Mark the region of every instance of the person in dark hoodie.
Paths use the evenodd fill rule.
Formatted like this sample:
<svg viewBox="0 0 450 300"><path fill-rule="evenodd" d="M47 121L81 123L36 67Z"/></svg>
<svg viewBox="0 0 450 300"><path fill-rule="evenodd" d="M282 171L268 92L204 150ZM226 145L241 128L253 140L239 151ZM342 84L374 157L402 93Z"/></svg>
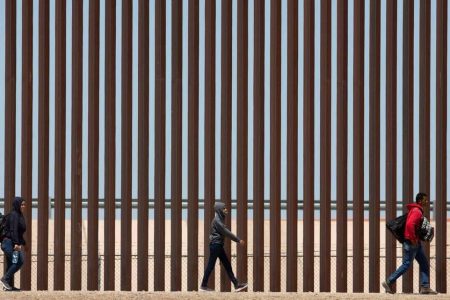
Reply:
<svg viewBox="0 0 450 300"><path fill-rule="evenodd" d="M214 291L207 287L208 279L211 273L214 269L217 258L219 258L228 275L234 286L236 293L247 288L247 283L239 283L234 274L230 263L224 248L224 238L227 237L244 247L245 241L242 240L235 235L225 226L224 221L228 211L223 202L216 202L214 207L215 209L215 216L211 223L209 238L210 242L209 246L210 250L210 254L207 266L203 278L200 289L200 291Z"/></svg>
<svg viewBox="0 0 450 300"><path fill-rule="evenodd" d="M406 221L404 234L405 238L403 245L403 260L402 265L383 282L382 285L387 293L393 294L394 292L392 287L396 280L406 272L412 265L415 258L419 264L420 270L420 294L436 294L438 293L430 288L430 268L420 240L417 234L417 230L421 224L423 213L423 207L428 204L428 196L424 193L418 193L416 196L416 203L407 204L408 213Z"/></svg>
<svg viewBox="0 0 450 300"><path fill-rule="evenodd" d="M23 236L26 230L26 223L23 214L25 207L25 200L20 197L15 197L13 204L13 208L7 217L6 224L6 233L1 243L1 248L6 256L7 262L7 268L5 274L0 280L3 286L3 289L8 291L15 290L20 290L10 285L11 281L15 273L20 269L23 264L24 260L23 247L25 243ZM13 255L15 251L18 255L17 262L13 263Z"/></svg>

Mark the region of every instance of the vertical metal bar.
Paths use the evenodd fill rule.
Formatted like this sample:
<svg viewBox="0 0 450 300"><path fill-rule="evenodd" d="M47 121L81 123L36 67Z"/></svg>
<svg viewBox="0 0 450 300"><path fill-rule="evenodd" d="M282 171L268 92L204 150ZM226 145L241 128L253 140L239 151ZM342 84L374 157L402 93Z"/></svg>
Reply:
<svg viewBox="0 0 450 300"><path fill-rule="evenodd" d="M210 224L214 216L215 188L215 100L215 49L216 51L215 42L215 12L216 8L215 1L205 1L205 130L205 178L204 187L205 191L204 214L204 232L208 233L210 228ZM205 256L204 261L205 269L209 256L209 234L204 234L204 250ZM215 279L214 272L212 272L208 283L209 288L214 288L215 284Z"/></svg>
<svg viewBox="0 0 450 300"><path fill-rule="evenodd" d="M348 136L347 132L348 128L348 74L348 0L340 0L337 4L337 217L337 248L336 279L337 277L336 292L347 292L347 268L348 262L347 255L347 200L348 202L347 187L348 183L347 176L347 171Z"/></svg>
<svg viewBox="0 0 450 300"><path fill-rule="evenodd" d="M188 56L189 54L188 63L188 123L188 187L188 269L188 291L198 290L198 159L199 105L198 98L199 90L198 92L199 60L199 4L198 0L189 0L188 19Z"/></svg>
<svg viewBox="0 0 450 300"><path fill-rule="evenodd" d="M154 247L155 251L154 274L154 291L164 291L165 287L165 192L165 141L166 104L165 100L166 78L166 17L166 1L156 1L155 4L155 176L154 180L155 196L155 216Z"/></svg>
<svg viewBox="0 0 450 300"><path fill-rule="evenodd" d="M287 258L286 264L287 273L286 292L297 292L298 252L298 239L297 235L298 217L298 24L298 1L294 0L289 0L287 4L288 6L287 53L288 57L287 66L287 116L288 120L287 137L287 172L288 176L287 181Z"/></svg>
<svg viewBox="0 0 450 300"><path fill-rule="evenodd" d="M4 213L8 212L12 209L12 204L15 193L15 165L16 157L15 153L16 145L16 63L16 0L6 1L6 18L5 55L5 112L5 158L4 166L5 170L4 192L5 202ZM4 267L5 273L7 269L7 266L5 263Z"/></svg>
<svg viewBox="0 0 450 300"><path fill-rule="evenodd" d="M138 291L148 290L148 250L149 246L148 235L148 225L149 215L148 211L149 187L149 85L147 84L149 81L149 1L145 0L139 0L139 27L138 32L139 36L138 47L138 75L139 79L138 90L138 134L139 138L138 145L138 242L138 258L137 275L138 279L137 286Z"/></svg>
<svg viewBox="0 0 450 300"><path fill-rule="evenodd" d="M99 162L99 68L99 17L100 5L99 0L91 0L89 3L89 52L88 97L89 101L88 108L88 199L88 237L87 290L98 290L98 223L98 206Z"/></svg>
<svg viewBox="0 0 450 300"><path fill-rule="evenodd" d="M55 59L56 63L55 74L55 228L54 239L55 243L54 282L54 290L64 290L65 276L60 276L65 273L65 174L65 168L66 150L65 146L66 140L66 0L56 1L56 19L55 23L56 31L56 44Z"/></svg>
<svg viewBox="0 0 450 300"><path fill-rule="evenodd" d="M122 126L121 130L122 142L122 165L121 170L122 176L121 185L122 189L121 210L121 290L127 291L131 290L131 232L131 211L132 159L132 0L124 0L122 3L122 93Z"/></svg>
<svg viewBox="0 0 450 300"><path fill-rule="evenodd" d="M222 82L221 91L221 200L231 212L231 155L232 141L231 136L232 102L231 98L232 96L232 0L222 0L222 18L221 33L222 37L221 60L221 78ZM230 291L230 282L224 269L221 267L221 291ZM231 246L231 241L227 239L224 246L227 255L230 256ZM225 222L231 229L231 213L228 217Z"/></svg>
<svg viewBox="0 0 450 300"><path fill-rule="evenodd" d="M447 180L447 105L447 44L448 4L446 0L438 0L437 3L436 64L436 109L437 113L436 130L436 199L435 207L436 225L436 288L439 293L447 293L447 267L446 263L447 251L447 188L446 184Z"/></svg>
<svg viewBox="0 0 450 300"><path fill-rule="evenodd" d="M414 170L413 163L413 151L410 150L414 148L413 135L413 122L414 114L413 87L414 53L414 1L404 1L403 26L403 198L404 210L406 213L406 204L411 203L414 197L413 184L413 174ZM403 282L403 292L408 293L413 293L413 269L411 268L402 276Z"/></svg>
<svg viewBox="0 0 450 300"><path fill-rule="evenodd" d="M430 189L430 25L430 16L431 8L430 1L421 0L420 5L420 48L419 52L420 58L419 69L420 83L420 87L419 95L420 99L419 120L419 138L420 142L419 153L419 183L420 191L428 194L431 200ZM422 245L429 261L430 247L430 243L423 243ZM428 206L424 208L424 212L428 219L430 218L430 207Z"/></svg>
<svg viewBox="0 0 450 300"><path fill-rule="evenodd" d="M182 2L179 0L172 0L172 148L171 177L172 175L171 188L172 203L171 207L171 291L177 291L181 290L181 256L182 252L181 245L181 236L182 232L181 219L182 210L181 203L182 171Z"/></svg>
<svg viewBox="0 0 450 300"><path fill-rule="evenodd" d="M321 30L320 37L321 41L320 62L320 84L321 88L320 93L320 185L320 292L329 292L331 287L330 275L331 269L331 205L331 110L331 0L321 0Z"/></svg>
<svg viewBox="0 0 450 300"><path fill-rule="evenodd" d="M303 136L304 154L303 158L304 168L304 198L303 202L304 212L303 243L304 247L303 252L303 292L310 292L314 291L314 219L314 101L314 69L315 71L314 60L315 19L314 0L305 0L304 3L304 77L304 110L303 115L304 129Z"/></svg>
<svg viewBox="0 0 450 300"><path fill-rule="evenodd" d="M380 1L370 1L370 72L369 97L370 105L369 110L370 114L369 153L369 240L369 275L369 292L379 292L380 288L380 16L381 12L380 7Z"/></svg>
<svg viewBox="0 0 450 300"><path fill-rule="evenodd" d="M15 184L16 136L16 16L16 1L14 0L6 1L5 22L6 27L5 36L5 84L5 141L5 175L5 188L4 192L5 202L5 212L9 212L12 208L12 204L15 193Z"/></svg>
<svg viewBox="0 0 450 300"><path fill-rule="evenodd" d="M275 292L280 291L281 263L281 237L280 202L281 183L280 185L281 169L280 161L281 157L281 2L277 0L271 0L271 7L270 32L270 43L271 47L270 56L270 64L271 68L270 81L270 140L271 144L270 157L270 248L270 291Z"/></svg>
<svg viewBox="0 0 450 300"><path fill-rule="evenodd" d="M27 224L32 224L32 207L31 203L32 197L32 109L33 93L32 89L33 85L32 69L33 61L33 6L32 0L26 0L22 2L22 141L21 164L21 193L23 198L28 202L24 215ZM31 290L31 263L32 243L32 226L28 226L25 236L25 240L29 242L25 250L25 259L20 278L20 286L22 290Z"/></svg>
<svg viewBox="0 0 450 300"><path fill-rule="evenodd" d="M71 290L81 290L81 275L82 225L81 212L82 208L81 204L82 194L82 124L83 120L82 115L82 69L83 59L82 55L83 41L83 0L73 0L72 3L72 93L72 138L71 161L71 275Z"/></svg>
<svg viewBox="0 0 450 300"><path fill-rule="evenodd" d="M396 216L397 194L397 101L397 0L387 1L386 24L386 108L386 221L393 220ZM396 252L397 240L390 234L386 234L386 277L396 270Z"/></svg>
<svg viewBox="0 0 450 300"><path fill-rule="evenodd" d="M39 120L38 155L39 159L38 164L38 244L37 258L38 256L37 268L38 272L37 285L38 290L48 290L48 227L49 205L48 185L49 171L49 77L49 0L40 0L39 5Z"/></svg>
<svg viewBox="0 0 450 300"><path fill-rule="evenodd" d="M116 86L116 0L105 1L105 21L107 25L105 34L105 223L104 234L105 238L104 249L104 290L115 290L115 204L116 196L115 192L116 166L115 160L116 150L116 96L115 92Z"/></svg>
<svg viewBox="0 0 450 300"><path fill-rule="evenodd" d="M254 206L253 249L253 291L264 291L264 196L264 86L264 71L265 19L265 7L264 0L254 0L254 68L253 72L254 80L254 85L253 89L254 97L254 139L253 143L254 155L254 166L253 175L254 185L253 198Z"/></svg>
<svg viewBox="0 0 450 300"><path fill-rule="evenodd" d="M353 159L354 163L353 168L353 229L353 292L364 292L364 22L364 0L356 0L354 3L354 50L353 73L353 99L354 103L353 112L354 133L353 140Z"/></svg>
<svg viewBox="0 0 450 300"><path fill-rule="evenodd" d="M237 140L237 235L246 242L248 237L247 218L248 192L248 0L238 1L238 13L237 54L238 58L237 69L237 128L238 135ZM237 278L243 282L247 282L248 278L248 258L247 247L237 246Z"/></svg>

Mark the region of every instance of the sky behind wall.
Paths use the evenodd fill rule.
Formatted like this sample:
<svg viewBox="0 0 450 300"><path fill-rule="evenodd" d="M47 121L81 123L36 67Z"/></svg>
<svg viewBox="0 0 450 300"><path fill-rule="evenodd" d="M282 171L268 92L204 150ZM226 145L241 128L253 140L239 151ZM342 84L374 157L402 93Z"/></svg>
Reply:
<svg viewBox="0 0 450 300"><path fill-rule="evenodd" d="M287 0L282 0L282 34L281 97L282 101L281 178L281 198L286 200L287 160ZM381 49L380 89L381 118L380 145L380 197L385 200L386 128L385 124L386 104L385 90L386 82L386 0L381 0ZM203 198L204 192L204 94L205 0L200 0L199 49L199 198ZM402 67L403 0L398 0L397 35L397 115L398 119L397 128L397 191L398 199L402 199ZM50 109L49 196L54 197L55 125L55 0L50 0ZM349 0L348 23L348 198L353 199L353 138L353 0ZM104 198L105 106L105 33L105 0L100 0L100 127L99 197ZM436 106L436 0L431 0L431 68L430 72L431 126L431 198L435 199ZM121 130L121 14L122 0L117 0L116 53L116 197L121 198ZM419 183L419 55L419 29L420 1L414 0L414 150L414 192L418 191ZM33 0L33 103L33 197L37 197L38 119L38 0ZM137 198L137 115L138 65L138 0L133 0L133 78L132 197ZM270 1L266 0L265 61L265 198L269 200L270 174L269 164L270 152L270 60ZM66 126L66 195L69 199L71 194L70 181L71 118L72 20L72 0L67 0L67 39L66 50L67 84L66 97L67 101ZM336 116L338 103L336 99L337 61L337 2L332 0L332 109L331 198L336 199ZM170 199L171 99L171 0L166 5L166 148L166 197ZM248 160L249 198L253 199L253 58L254 0L249 0L249 53L248 93L249 105L248 124L249 128L248 145ZM183 0L183 163L182 197L187 198L187 169L188 63L187 31L188 17L188 0ZM84 0L83 61L83 198L87 198L87 183L88 49L88 16L89 0ZM237 0L233 0L232 106L232 198L236 198L237 90ZM216 9L216 198L220 197L220 113L221 66L221 0L217 0ZM22 0L17 0L17 97L16 194L20 195L21 116L22 32ZM155 0L150 0L150 78L148 83L150 90L150 176L149 197L154 198L154 95L155 87L154 14ZM303 1L299 3L299 155L298 198L303 199L303 18ZM316 154L320 148L320 1L316 0L315 22L315 143ZM5 46L0 48L0 197L4 196L5 117ZM365 1L365 12L365 150L365 170L369 165L369 1ZM319 198L320 155L315 155L315 199ZM5 21L0 21L0 45L5 45ZM0 1L0 20L5 20L5 1ZM366 171L365 182L365 199L369 197L369 177ZM450 150L450 137L447 141ZM450 160L446 168L450 169Z"/></svg>

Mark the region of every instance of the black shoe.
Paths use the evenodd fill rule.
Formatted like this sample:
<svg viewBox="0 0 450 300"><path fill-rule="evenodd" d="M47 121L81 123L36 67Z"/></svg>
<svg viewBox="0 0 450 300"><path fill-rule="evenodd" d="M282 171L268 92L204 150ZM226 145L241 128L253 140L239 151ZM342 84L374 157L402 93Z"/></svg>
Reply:
<svg viewBox="0 0 450 300"><path fill-rule="evenodd" d="M420 290L420 294L427 294L434 295L438 294L437 292L428 287L421 287Z"/></svg>
<svg viewBox="0 0 450 300"><path fill-rule="evenodd" d="M214 289L210 289L209 287L205 286L201 286L199 290L201 292L214 292Z"/></svg>
<svg viewBox="0 0 450 300"><path fill-rule="evenodd" d="M12 287L11 291L13 291L18 292L22 290L19 288L17 288L13 286Z"/></svg>
<svg viewBox="0 0 450 300"><path fill-rule="evenodd" d="M245 290L248 286L248 284L246 283L239 283L235 285L235 292L239 292Z"/></svg>
<svg viewBox="0 0 450 300"><path fill-rule="evenodd" d="M386 281L385 280L382 284L382 285L384 288L386 292L386 293L393 294L395 293L392 288L391 285L392 284L390 284Z"/></svg>
<svg viewBox="0 0 450 300"><path fill-rule="evenodd" d="M3 278L1 278L0 281L3 286L3 290L7 291L11 291L12 289L12 288L8 282Z"/></svg>

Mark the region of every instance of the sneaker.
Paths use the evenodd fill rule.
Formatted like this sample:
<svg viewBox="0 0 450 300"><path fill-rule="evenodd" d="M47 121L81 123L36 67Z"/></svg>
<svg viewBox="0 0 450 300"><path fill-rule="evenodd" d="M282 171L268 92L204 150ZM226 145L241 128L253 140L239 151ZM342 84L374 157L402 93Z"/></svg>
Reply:
<svg viewBox="0 0 450 300"><path fill-rule="evenodd" d="M206 286L201 286L199 290L201 292L212 292L215 290L213 289L212 289Z"/></svg>
<svg viewBox="0 0 450 300"><path fill-rule="evenodd" d="M386 292L386 293L393 294L395 293L391 286L391 284L388 284L387 281L384 281L382 284L382 285L384 288Z"/></svg>
<svg viewBox="0 0 450 300"><path fill-rule="evenodd" d="M3 278L1 278L0 281L3 286L3 289L8 291L12 290L12 288L8 282Z"/></svg>
<svg viewBox="0 0 450 300"><path fill-rule="evenodd" d="M246 283L238 283L235 287L235 292L239 292L245 290L248 286L248 284Z"/></svg>
<svg viewBox="0 0 450 300"><path fill-rule="evenodd" d="M428 287L421 287L420 290L420 294L430 294L434 295L438 294L437 292Z"/></svg>
<svg viewBox="0 0 450 300"><path fill-rule="evenodd" d="M13 286L12 287L11 291L13 291L18 292L22 290L19 288L17 288Z"/></svg>

